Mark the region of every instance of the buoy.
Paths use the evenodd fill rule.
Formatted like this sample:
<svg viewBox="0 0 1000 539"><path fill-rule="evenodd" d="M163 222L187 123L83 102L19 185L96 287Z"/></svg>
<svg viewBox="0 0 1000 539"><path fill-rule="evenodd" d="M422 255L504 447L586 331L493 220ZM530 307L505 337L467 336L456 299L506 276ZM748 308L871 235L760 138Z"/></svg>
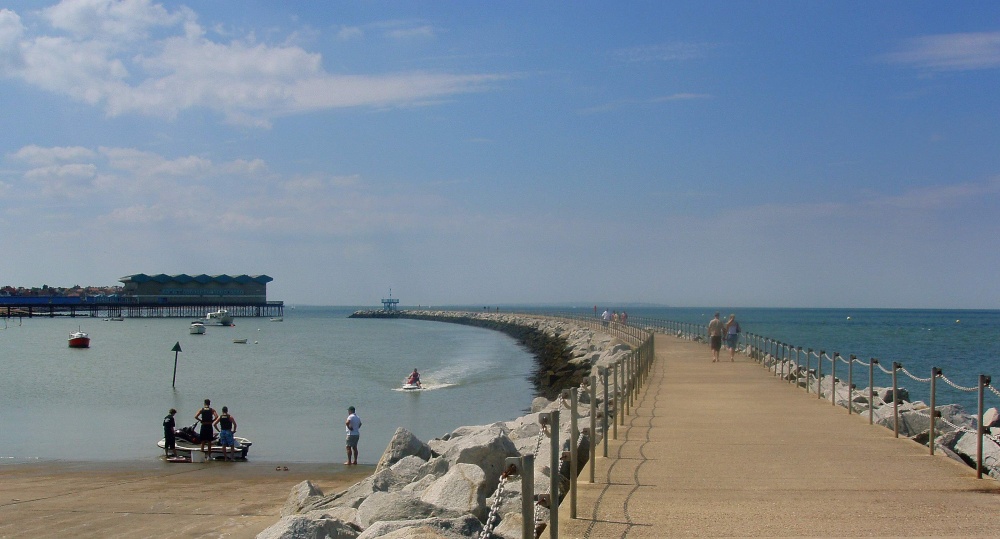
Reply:
<svg viewBox="0 0 1000 539"><path fill-rule="evenodd" d="M851 317L849 316L847 316L847 320L851 320Z"/></svg>
<svg viewBox="0 0 1000 539"><path fill-rule="evenodd" d="M960 319L959 321L958 319L954 322L959 323L960 323Z"/></svg>

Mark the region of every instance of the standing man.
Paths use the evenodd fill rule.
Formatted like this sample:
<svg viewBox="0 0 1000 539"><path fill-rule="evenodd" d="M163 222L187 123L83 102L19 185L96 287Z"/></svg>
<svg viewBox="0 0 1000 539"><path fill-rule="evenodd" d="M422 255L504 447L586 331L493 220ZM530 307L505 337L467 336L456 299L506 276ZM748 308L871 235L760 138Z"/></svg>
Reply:
<svg viewBox="0 0 1000 539"><path fill-rule="evenodd" d="M720 312L716 311L713 320L708 325L708 334L710 342L710 346L713 356L713 362L718 362L722 341L722 333L724 326L720 319Z"/></svg>
<svg viewBox="0 0 1000 539"><path fill-rule="evenodd" d="M163 420L164 436L164 448L166 457L171 457L176 456L175 437L175 415L177 412L175 409L171 408Z"/></svg>
<svg viewBox="0 0 1000 539"><path fill-rule="evenodd" d="M360 436L360 429L362 422L360 418L356 415L356 411L354 406L350 406L348 409L349 414L345 422L346 432L346 445L347 461L344 465L357 465L358 451L358 444Z"/></svg>
<svg viewBox="0 0 1000 539"><path fill-rule="evenodd" d="M235 445L234 432L236 431L237 425L233 416L229 414L227 406L223 406L221 415L219 415L214 424L219 430L219 434L220 444L223 449L223 457L225 461L235 461Z"/></svg>

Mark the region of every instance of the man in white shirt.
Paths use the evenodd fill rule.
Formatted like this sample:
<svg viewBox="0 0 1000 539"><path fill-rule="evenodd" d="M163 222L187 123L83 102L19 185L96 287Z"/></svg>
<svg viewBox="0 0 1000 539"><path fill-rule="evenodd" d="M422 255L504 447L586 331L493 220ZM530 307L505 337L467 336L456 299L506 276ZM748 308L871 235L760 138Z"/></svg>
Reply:
<svg viewBox="0 0 1000 539"><path fill-rule="evenodd" d="M347 432L346 441L347 462L344 465L357 465L358 451L358 443L360 436L360 429L362 422L355 412L355 407L351 406L348 409L349 414L345 422L346 432Z"/></svg>

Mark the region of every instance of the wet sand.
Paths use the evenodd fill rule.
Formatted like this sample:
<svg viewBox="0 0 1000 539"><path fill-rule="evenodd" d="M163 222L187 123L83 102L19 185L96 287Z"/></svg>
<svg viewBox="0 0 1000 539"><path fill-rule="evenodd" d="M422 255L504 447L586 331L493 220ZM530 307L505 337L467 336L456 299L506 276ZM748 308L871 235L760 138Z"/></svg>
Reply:
<svg viewBox="0 0 1000 539"><path fill-rule="evenodd" d="M0 538L32 537L37 538L59 537L96 538L126 537L133 538L201 537L250 538L276 522L292 487L307 478L328 494L349 486L372 472L374 466L347 467L341 464L315 464L239 462L235 463L175 464L152 460L148 462L116 463L95 463L49 462L0 465ZM288 467L288 471L276 471L275 466Z"/></svg>

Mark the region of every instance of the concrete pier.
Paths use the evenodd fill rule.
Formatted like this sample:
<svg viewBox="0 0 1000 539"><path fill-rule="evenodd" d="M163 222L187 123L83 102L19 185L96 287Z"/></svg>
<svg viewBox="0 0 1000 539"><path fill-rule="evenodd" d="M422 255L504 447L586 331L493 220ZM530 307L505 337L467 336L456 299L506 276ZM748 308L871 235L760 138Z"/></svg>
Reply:
<svg viewBox="0 0 1000 539"><path fill-rule="evenodd" d="M1000 537L1000 519L994 518L1000 502L1000 483L990 478L976 479L974 469L941 455L930 456L926 447L908 440L893 438L893 432L809 395L772 375L756 362L738 354L732 364L724 350L722 363L712 363L708 346L658 334L655 343L656 358L649 380L609 447L609 458L596 457L595 484L588 483L589 469L580 473L577 519L571 519L568 496L560 506L560 538L762 537L859 537L863 536L932 537Z"/></svg>

